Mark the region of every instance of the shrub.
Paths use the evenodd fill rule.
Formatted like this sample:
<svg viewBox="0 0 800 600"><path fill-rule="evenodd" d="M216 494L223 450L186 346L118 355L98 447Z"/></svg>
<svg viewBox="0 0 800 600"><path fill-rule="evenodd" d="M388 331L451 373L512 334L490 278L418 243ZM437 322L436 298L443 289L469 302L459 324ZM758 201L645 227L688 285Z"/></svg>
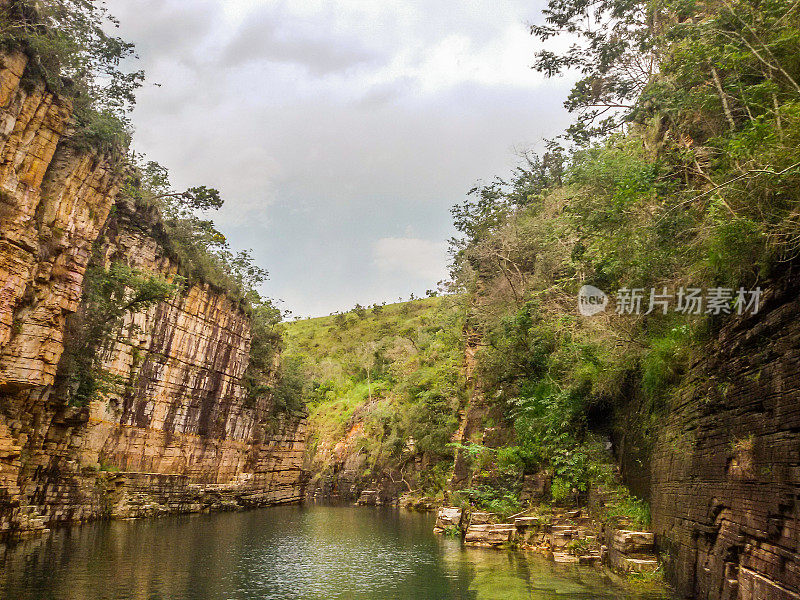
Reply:
<svg viewBox="0 0 800 600"><path fill-rule="evenodd" d="M114 335L119 329L125 315L141 311L169 297L179 289L182 283L179 278L168 279L161 275L131 267L121 262L112 262L107 268L103 265L99 254L95 252L84 277L83 304L80 310L68 320L65 338L65 347L59 371L63 379L64 395L70 404L83 405L106 394L118 391L126 382L102 370L102 352L110 344L114 343Z"/></svg>

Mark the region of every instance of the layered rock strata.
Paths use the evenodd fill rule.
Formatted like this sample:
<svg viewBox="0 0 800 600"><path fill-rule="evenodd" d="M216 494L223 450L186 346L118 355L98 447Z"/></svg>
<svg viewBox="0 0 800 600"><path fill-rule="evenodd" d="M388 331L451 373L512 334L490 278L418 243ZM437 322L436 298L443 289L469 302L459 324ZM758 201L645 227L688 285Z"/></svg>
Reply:
<svg viewBox="0 0 800 600"><path fill-rule="evenodd" d="M269 396L249 400L242 384L250 347L250 324L247 314L221 292L200 281L144 312L130 315L101 350L103 372L125 385L86 406L68 406L59 384L67 319L81 307L84 277L91 255L105 264L120 260L135 268L172 276L180 269L168 250L157 214L119 195L124 175L119 158L78 143L70 125L72 105L26 75L27 56L17 53L0 56L0 535L24 533L56 524L109 516L130 516L291 502L300 500L305 424L303 415L275 411Z"/></svg>
<svg viewBox="0 0 800 600"><path fill-rule="evenodd" d="M717 341L710 345L703 360L693 367L671 407L654 447L650 469L653 527L671 579L684 596L713 599L800 599L800 320L800 276L790 269L781 280L765 288L766 302L759 313L746 319L734 319L721 330Z"/></svg>

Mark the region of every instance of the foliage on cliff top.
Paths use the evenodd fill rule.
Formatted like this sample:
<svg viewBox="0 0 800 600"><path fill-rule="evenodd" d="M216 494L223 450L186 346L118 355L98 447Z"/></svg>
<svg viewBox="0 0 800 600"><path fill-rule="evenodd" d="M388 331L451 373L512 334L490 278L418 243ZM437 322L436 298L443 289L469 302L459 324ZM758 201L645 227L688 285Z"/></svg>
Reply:
<svg viewBox="0 0 800 600"><path fill-rule="evenodd" d="M407 487L443 488L452 455L449 443L457 424L456 416L465 399L461 310L458 297L444 296L386 305L358 306L346 313L288 323L285 330L284 365L292 365L304 383L299 391L310 409L311 451L324 461L332 462L336 444L342 442L344 448L338 460L361 454L364 461L364 482L385 473L406 481ZM421 475L412 468L416 457L424 464ZM314 464L318 470L326 465Z"/></svg>
<svg viewBox="0 0 800 600"><path fill-rule="evenodd" d="M28 82L44 81L51 91L72 98L74 106L75 141L96 147L103 151L117 151L127 146L130 139L128 113L135 103L135 93L145 78L142 70L126 70L122 66L126 59L135 55L134 45L107 32L118 26L117 21L103 4L89 0L50 0L43 2L32 0L10 0L0 5L0 46L7 50L21 49L29 58L25 75Z"/></svg>
<svg viewBox="0 0 800 600"><path fill-rule="evenodd" d="M263 302L256 290L268 277L268 272L254 263L250 250L233 252L225 235L217 229L209 213L220 208L224 202L218 190L204 186L195 186L181 191L175 189L171 183L168 170L157 162L145 160L143 156L132 153L130 159L132 166L122 193L138 205L140 211L153 213L151 228L159 235L159 240L177 263L180 272L190 283L201 282L208 284L245 308Z"/></svg>

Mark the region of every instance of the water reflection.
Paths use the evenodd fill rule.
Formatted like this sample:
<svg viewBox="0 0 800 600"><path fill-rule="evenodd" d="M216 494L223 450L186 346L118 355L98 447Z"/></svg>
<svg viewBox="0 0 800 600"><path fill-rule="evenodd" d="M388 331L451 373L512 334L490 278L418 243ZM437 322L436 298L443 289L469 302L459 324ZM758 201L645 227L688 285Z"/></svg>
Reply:
<svg viewBox="0 0 800 600"><path fill-rule="evenodd" d="M665 593L645 593L620 586L592 569L574 567L560 568L540 558L512 552L463 548L458 539L433 537L431 515L384 509L310 506L269 508L259 511L96 524L57 531L44 539L27 541L10 550L0 566L0 598L17 600L36 599L61 600L167 600L340 599L367 600L392 598L474 600L643 598L664 599Z"/></svg>
<svg viewBox="0 0 800 600"><path fill-rule="evenodd" d="M551 600L555 598L591 600L613 599L648 600L665 600L672 597L667 591L654 586L630 585L618 577L593 567L573 565L559 565L530 552L505 552L492 549L463 547L459 540L450 539L442 542L443 562L452 573L458 570L468 573L469 589L476 600L513 599L540 600Z"/></svg>

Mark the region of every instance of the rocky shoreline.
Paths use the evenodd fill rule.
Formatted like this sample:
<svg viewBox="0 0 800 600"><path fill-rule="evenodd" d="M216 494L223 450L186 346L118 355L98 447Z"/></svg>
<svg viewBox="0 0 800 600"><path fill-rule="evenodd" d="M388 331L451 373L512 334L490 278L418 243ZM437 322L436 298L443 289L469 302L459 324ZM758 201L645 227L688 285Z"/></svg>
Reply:
<svg viewBox="0 0 800 600"><path fill-rule="evenodd" d="M492 513L480 511L468 512L459 507L443 507L438 510L434 533L461 536L465 545L492 548L517 548L531 550L548 557L558 563L570 563L588 565L605 565L620 573L653 573L659 569L659 562L655 552L655 535L651 532L604 524L592 518L585 509L555 510L545 514L534 509L503 519Z"/></svg>
<svg viewBox="0 0 800 600"><path fill-rule="evenodd" d="M502 549L520 549L533 551L549 558L557 563L605 566L620 574L654 574L662 567L657 554L655 534L637 527L632 523L623 519L607 522L597 517L598 509L603 506L602 494L595 491L587 507L555 508L543 503L504 519L500 515L480 510L471 510L456 506L444 506L434 499L406 494L390 501L384 501L379 490L368 489L362 491L355 504L362 506L395 506L409 510L436 512L436 520L433 530L434 534L460 537L466 546Z"/></svg>

